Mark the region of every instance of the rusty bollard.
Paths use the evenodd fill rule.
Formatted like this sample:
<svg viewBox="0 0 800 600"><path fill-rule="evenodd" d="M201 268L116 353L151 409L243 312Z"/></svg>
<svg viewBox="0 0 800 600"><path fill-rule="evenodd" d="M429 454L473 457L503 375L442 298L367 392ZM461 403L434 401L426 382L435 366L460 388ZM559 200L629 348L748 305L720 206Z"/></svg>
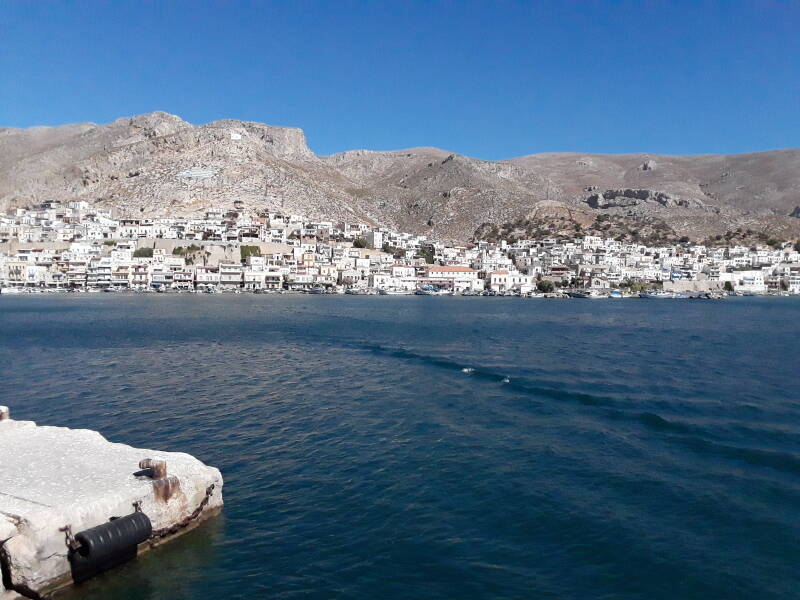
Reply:
<svg viewBox="0 0 800 600"><path fill-rule="evenodd" d="M147 472L146 474L154 481L152 482L155 498L166 503L180 488L180 483L177 477L173 475L167 475L167 461L149 458L139 461L139 468Z"/></svg>
<svg viewBox="0 0 800 600"><path fill-rule="evenodd" d="M156 499L166 502L180 489L180 483L177 477L173 475L170 475L163 478L154 480L153 485L154 492Z"/></svg>
<svg viewBox="0 0 800 600"><path fill-rule="evenodd" d="M10 420L10 411L8 407L4 406L0 406L0 421L6 420Z"/></svg>
<svg viewBox="0 0 800 600"><path fill-rule="evenodd" d="M167 466L166 461L147 458L139 461L139 468L148 471L148 476L153 479L160 479L167 476Z"/></svg>

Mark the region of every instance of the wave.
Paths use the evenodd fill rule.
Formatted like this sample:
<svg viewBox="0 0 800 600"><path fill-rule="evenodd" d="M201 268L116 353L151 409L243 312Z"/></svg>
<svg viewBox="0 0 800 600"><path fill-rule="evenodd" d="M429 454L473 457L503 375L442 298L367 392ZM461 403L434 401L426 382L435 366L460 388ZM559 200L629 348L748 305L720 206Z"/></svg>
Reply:
<svg viewBox="0 0 800 600"><path fill-rule="evenodd" d="M628 413L621 411L608 411L607 415L616 419L634 420L652 430L669 434L665 436L666 440L686 447L698 454L717 457L745 462L754 466L771 468L779 471L796 474L800 474L800 457L787 452L727 444L709 440L708 437L718 437L717 434L703 427L670 420L651 412Z"/></svg>
<svg viewBox="0 0 800 600"><path fill-rule="evenodd" d="M766 467L781 471L800 474L800 458L790 453L726 444L708 440L719 435L704 427L668 419L656 413L647 411L640 412L633 408L639 406L634 400L560 389L535 385L518 378L511 378L507 374L478 366L472 366L448 359L400 348L394 348L377 344L355 343L355 347L380 355L418 362L434 367L462 373L476 379L501 384L507 389L527 395L561 401L576 402L583 405L604 408L604 416L617 420L633 421L651 430L665 434L665 440L678 443L698 453L747 462L753 466Z"/></svg>
<svg viewBox="0 0 800 600"><path fill-rule="evenodd" d="M444 358L416 352L401 348L395 348L374 344L363 344L356 343L351 344L356 348L385 356L418 362L434 367L467 374L472 378L503 384L507 389L530 395L558 400L571 401L590 406L623 406L619 400L606 396L533 385L516 378L512 379L508 374L480 367L471 366Z"/></svg>
<svg viewBox="0 0 800 600"><path fill-rule="evenodd" d="M753 466L766 467L779 471L794 474L800 474L800 457L786 452L739 446L735 446L713 442L695 437L677 437L673 439L701 455L710 455L745 462Z"/></svg>
<svg viewBox="0 0 800 600"><path fill-rule="evenodd" d="M665 431L689 434L696 433L701 429L695 426L679 422L671 421L655 413L649 412L637 413L633 416L636 420L650 429L658 431Z"/></svg>

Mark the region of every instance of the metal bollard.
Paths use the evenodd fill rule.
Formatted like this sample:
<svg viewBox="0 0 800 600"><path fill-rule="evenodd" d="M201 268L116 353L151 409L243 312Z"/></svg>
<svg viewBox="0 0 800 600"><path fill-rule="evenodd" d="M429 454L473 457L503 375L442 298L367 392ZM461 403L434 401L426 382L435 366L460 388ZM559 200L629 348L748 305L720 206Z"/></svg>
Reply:
<svg viewBox="0 0 800 600"><path fill-rule="evenodd" d="M148 476L154 479L160 479L167 476L167 466L166 461L147 458L139 461L139 468L145 470L149 470Z"/></svg>
<svg viewBox="0 0 800 600"><path fill-rule="evenodd" d="M171 475L163 478L154 480L153 483L154 494L157 500L167 502L180 488L180 483L177 477Z"/></svg>

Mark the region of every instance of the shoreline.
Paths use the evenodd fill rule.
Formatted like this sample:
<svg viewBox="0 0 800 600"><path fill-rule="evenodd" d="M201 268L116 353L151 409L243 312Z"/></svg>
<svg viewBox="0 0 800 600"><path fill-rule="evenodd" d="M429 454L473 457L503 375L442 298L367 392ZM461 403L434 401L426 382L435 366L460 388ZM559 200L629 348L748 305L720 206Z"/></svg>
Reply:
<svg viewBox="0 0 800 600"><path fill-rule="evenodd" d="M545 293L494 292L464 293L444 291L436 292L428 292L408 291L399 293L395 291L388 292L374 288L340 291L322 291L272 290L253 291L241 289L237 290L127 290L87 289L65 290L31 289L15 289L11 293L8 288L1 288L0 298L38 296L83 296L101 294L105 296L166 296L189 295L212 296L285 296L386 296L390 297L407 296L482 298L494 297L505 298L544 299L652 299L656 297L663 299L686 299L719 300L731 298L756 297L761 298L800 298L800 294L784 292L774 293L754 293L744 292L722 293L700 292L687 293L671 292L660 293L656 290L645 290L641 292L625 293L614 295L607 292L593 293L589 290L582 289Z"/></svg>

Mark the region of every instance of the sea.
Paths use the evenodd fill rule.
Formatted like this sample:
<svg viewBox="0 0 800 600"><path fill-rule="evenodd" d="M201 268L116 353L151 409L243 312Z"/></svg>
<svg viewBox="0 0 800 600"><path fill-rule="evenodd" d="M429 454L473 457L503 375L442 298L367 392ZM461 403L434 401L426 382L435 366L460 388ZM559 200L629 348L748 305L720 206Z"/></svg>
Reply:
<svg viewBox="0 0 800 600"><path fill-rule="evenodd" d="M800 298L741 298L722 300L549 300L506 298L256 295L74 294L0 297L0 404L9 404L13 418L98 431L113 442L188 453L221 470L224 480L224 512L177 540L58 596L67 600L286 599L777 599L800 598Z"/></svg>

